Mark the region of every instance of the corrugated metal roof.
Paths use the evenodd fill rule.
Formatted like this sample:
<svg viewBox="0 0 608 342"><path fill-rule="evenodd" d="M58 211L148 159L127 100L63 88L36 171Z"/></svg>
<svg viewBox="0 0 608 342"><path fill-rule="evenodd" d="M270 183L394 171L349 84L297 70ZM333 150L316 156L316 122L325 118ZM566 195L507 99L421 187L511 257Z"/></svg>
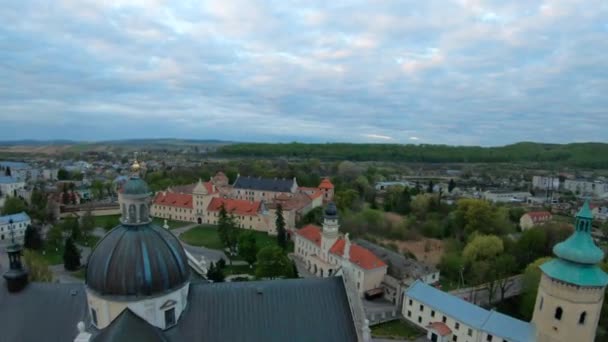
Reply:
<svg viewBox="0 0 608 342"><path fill-rule="evenodd" d="M229 283L203 284L191 286L188 307L176 326L164 333L173 341L203 341L207 342L222 341L238 342L243 341L337 342L344 341L356 341L357 337L345 290L341 277L315 278Z"/></svg>
<svg viewBox="0 0 608 342"><path fill-rule="evenodd" d="M437 311L474 328L504 339L515 342L529 342L534 341L535 332L532 324L505 315L494 311L489 311L473 304L428 285L420 281L416 281L410 288L405 291L406 296L416 300L432 308Z"/></svg>
<svg viewBox="0 0 608 342"><path fill-rule="evenodd" d="M10 215L0 216L0 224L8 224L11 219L12 219L13 223L18 223L22 222L29 221L31 220L29 216L24 212L19 213Z"/></svg>
<svg viewBox="0 0 608 342"><path fill-rule="evenodd" d="M235 182L233 187L236 189L247 189L267 191L276 192L291 192L293 186L296 180L292 179L273 179L263 178L247 177L239 176Z"/></svg>
<svg viewBox="0 0 608 342"><path fill-rule="evenodd" d="M49 342L58 342L73 341L77 334L77 324L80 320L88 324L87 301L84 286L80 284L31 283L19 293L8 293L3 283L0 287L0 320L2 328L0 332L0 340L5 341L36 342L44 341Z"/></svg>
<svg viewBox="0 0 608 342"><path fill-rule="evenodd" d="M167 341L161 330L151 325L128 309L126 309L107 327L90 340L93 342L134 342L138 341L153 342L160 342Z"/></svg>

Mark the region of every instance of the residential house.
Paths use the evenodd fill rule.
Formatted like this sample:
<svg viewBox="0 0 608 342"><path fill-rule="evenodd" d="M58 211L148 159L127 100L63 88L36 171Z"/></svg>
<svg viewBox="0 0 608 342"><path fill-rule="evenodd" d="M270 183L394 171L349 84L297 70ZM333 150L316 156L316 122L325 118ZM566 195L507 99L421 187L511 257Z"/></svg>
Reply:
<svg viewBox="0 0 608 342"><path fill-rule="evenodd" d="M547 211L536 211L534 212L529 212L522 215L519 221L519 224L522 230L523 231L527 230L535 226L543 224L551 220L553 215Z"/></svg>
<svg viewBox="0 0 608 342"><path fill-rule="evenodd" d="M14 231L14 237L17 242L22 243L25 233L26 228L31 224L31 219L25 212L21 212L16 214L0 216L0 243L5 245L11 241L12 237L12 231Z"/></svg>

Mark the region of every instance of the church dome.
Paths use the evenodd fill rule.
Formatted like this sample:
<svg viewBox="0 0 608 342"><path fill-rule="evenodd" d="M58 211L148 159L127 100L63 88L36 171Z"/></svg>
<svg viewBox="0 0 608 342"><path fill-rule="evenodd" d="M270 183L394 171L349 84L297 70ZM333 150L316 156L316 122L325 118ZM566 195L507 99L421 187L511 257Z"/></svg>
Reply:
<svg viewBox="0 0 608 342"><path fill-rule="evenodd" d="M554 254L560 258L569 261L581 264L585 264L594 265L602 261L604 257L604 253L595 243L591 235L593 215L588 203L586 200L582 207L576 216L576 225L574 233L566 240L556 245L553 249Z"/></svg>
<svg viewBox="0 0 608 342"><path fill-rule="evenodd" d="M96 246L89 257L86 274L86 286L100 295L123 296L153 296L177 290L189 281L189 268L185 253L179 241L172 233L154 224L149 223L141 225L119 225L108 233Z"/></svg>
<svg viewBox="0 0 608 342"><path fill-rule="evenodd" d="M327 205L327 206L325 210L325 216L329 218L333 218L337 217L338 213L335 203L331 202Z"/></svg>
<svg viewBox="0 0 608 342"><path fill-rule="evenodd" d="M129 195L139 195L150 194L151 192L146 182L138 177L131 177L124 185L122 189L124 194Z"/></svg>

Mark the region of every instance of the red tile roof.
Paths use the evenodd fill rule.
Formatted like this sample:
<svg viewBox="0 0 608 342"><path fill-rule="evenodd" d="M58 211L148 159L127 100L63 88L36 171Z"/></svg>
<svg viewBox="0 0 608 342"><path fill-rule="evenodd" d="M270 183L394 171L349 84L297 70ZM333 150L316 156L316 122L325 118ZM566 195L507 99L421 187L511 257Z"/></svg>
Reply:
<svg viewBox="0 0 608 342"><path fill-rule="evenodd" d="M308 195L312 201L313 200L315 199L323 196L323 192L319 190L317 190L317 191L313 193Z"/></svg>
<svg viewBox="0 0 608 342"><path fill-rule="evenodd" d="M537 221L541 221L551 219L552 215L550 212L546 211L540 211L536 212L528 212L527 215L529 215L532 220L536 222Z"/></svg>
<svg viewBox="0 0 608 342"><path fill-rule="evenodd" d="M154 204L165 206L177 207L181 208L192 209L193 207L192 199L192 195L188 194L176 193L168 192L162 193L164 192L158 192L154 199Z"/></svg>
<svg viewBox="0 0 608 342"><path fill-rule="evenodd" d="M320 246L321 242L321 228L315 225L308 225L304 227L303 227L296 231L296 234L298 234L303 237L311 241L317 245Z"/></svg>
<svg viewBox="0 0 608 342"><path fill-rule="evenodd" d="M319 186L320 189L333 189L334 187L334 186L329 179L330 178L324 178L321 182Z"/></svg>
<svg viewBox="0 0 608 342"><path fill-rule="evenodd" d="M374 254L369 250L352 242L350 250L350 261L358 266L367 270L374 269L380 267L386 266L386 264ZM336 241L334 245L331 247L330 252L339 256L343 256L344 251L345 241L342 237Z"/></svg>
<svg viewBox="0 0 608 342"><path fill-rule="evenodd" d="M444 336L450 335L452 332L451 330L445 323L441 322L434 322L430 324L426 327L435 330L439 335Z"/></svg>
<svg viewBox="0 0 608 342"><path fill-rule="evenodd" d="M233 199L217 198L212 198L212 199L208 206L207 211L220 211L222 204L228 213L240 215L247 215L254 216L258 215L261 206L261 202L257 201L249 201L245 200Z"/></svg>

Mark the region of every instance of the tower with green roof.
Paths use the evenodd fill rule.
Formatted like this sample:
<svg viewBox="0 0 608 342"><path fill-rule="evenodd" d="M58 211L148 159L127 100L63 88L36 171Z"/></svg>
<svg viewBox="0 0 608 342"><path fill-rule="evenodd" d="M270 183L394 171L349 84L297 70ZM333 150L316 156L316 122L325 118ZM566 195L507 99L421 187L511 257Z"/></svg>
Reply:
<svg viewBox="0 0 608 342"><path fill-rule="evenodd" d="M593 215L588 203L586 201L576 216L574 233L567 239L552 248L556 258L549 261L540 266L542 273L532 321L536 329L537 341L541 342L556 341L572 341L581 342L594 341L604 297L605 289L608 284L608 275L598 265L604 258L604 253L593 241L591 234Z"/></svg>

